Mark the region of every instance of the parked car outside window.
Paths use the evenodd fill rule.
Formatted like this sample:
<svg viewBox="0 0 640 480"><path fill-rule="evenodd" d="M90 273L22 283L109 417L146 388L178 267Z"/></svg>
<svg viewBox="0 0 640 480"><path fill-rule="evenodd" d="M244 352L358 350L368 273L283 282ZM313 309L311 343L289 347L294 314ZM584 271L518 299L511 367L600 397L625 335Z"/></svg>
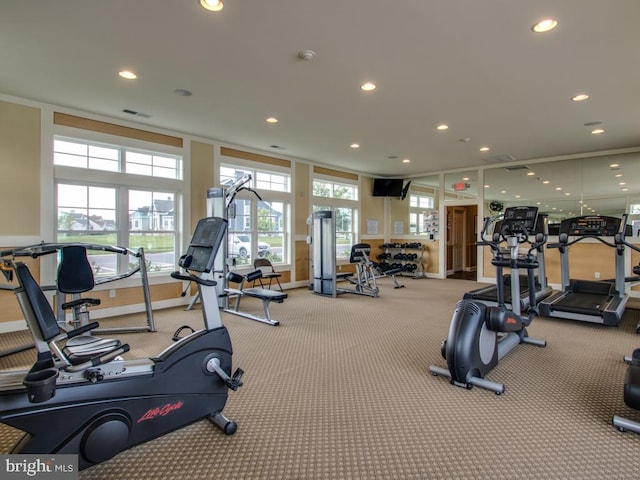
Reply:
<svg viewBox="0 0 640 480"><path fill-rule="evenodd" d="M248 234L230 234L229 237L229 246L228 244L229 255L233 257L239 257L243 259L249 258L251 254L251 236ZM258 241L258 256L263 258L269 250L270 246L267 242Z"/></svg>

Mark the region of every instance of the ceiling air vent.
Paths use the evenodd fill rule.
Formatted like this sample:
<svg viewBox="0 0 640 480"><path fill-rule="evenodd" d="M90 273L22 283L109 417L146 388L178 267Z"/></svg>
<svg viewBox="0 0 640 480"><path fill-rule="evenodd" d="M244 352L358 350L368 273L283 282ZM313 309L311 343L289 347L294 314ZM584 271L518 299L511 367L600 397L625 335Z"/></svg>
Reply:
<svg viewBox="0 0 640 480"><path fill-rule="evenodd" d="M122 112L125 113L143 118L149 118L152 116L151 115L144 113L135 111L128 109L123 109Z"/></svg>
<svg viewBox="0 0 640 480"><path fill-rule="evenodd" d="M515 161L515 157L512 156L507 154L502 154L504 155L497 155L489 157L484 158L483 160L487 163L499 163L510 162Z"/></svg>
<svg viewBox="0 0 640 480"><path fill-rule="evenodd" d="M529 170L529 167L526 165L515 165L517 166L512 166L502 167L508 172L523 170Z"/></svg>

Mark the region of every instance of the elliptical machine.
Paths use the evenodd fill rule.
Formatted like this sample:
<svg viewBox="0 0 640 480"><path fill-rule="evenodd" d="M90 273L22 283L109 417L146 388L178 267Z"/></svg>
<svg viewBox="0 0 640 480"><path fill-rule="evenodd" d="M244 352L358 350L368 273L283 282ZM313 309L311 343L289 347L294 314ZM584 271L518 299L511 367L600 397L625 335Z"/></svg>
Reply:
<svg viewBox="0 0 640 480"><path fill-rule="evenodd" d="M180 266L188 273L173 272L171 277L197 283L202 305L205 328L180 339L153 358L125 361L119 356L129 350L128 345L122 345L107 353L85 354L76 361L59 343L97 327L96 322L69 332L61 332L50 304L24 263L5 260L5 268L12 267L19 284L16 294L34 339L37 351L37 360L29 371L8 372L0 375L0 422L27 432L10 453L29 454L77 454L80 469L108 460L121 451L207 418L229 435L236 431L237 425L222 415L229 389L236 390L242 385L242 370L238 369L231 376L232 348L228 331L221 323L212 271L216 254L225 236L227 221L221 218L209 217L199 221L186 254L180 258Z"/></svg>
<svg viewBox="0 0 640 480"><path fill-rule="evenodd" d="M505 211L500 232L494 232L491 241L485 238L492 218L486 218L481 236L483 241L490 245L495 254L492 263L496 268L496 277L498 306L488 306L475 300L465 299L458 301L452 317L448 337L442 344L441 353L447 361L448 370L437 366L430 366L430 372L435 376L449 377L452 384L469 389L476 386L494 391L498 395L505 392L504 384L493 382L483 377L498 364L499 360L521 343L536 345L540 347L546 346L546 341L529 338L526 328L538 313L535 291L535 281L534 270L540 266L532 253L547 241L547 236L538 232L524 258L519 258L518 253L519 246L527 241L538 220L537 207L509 207ZM529 307L526 315L521 312L519 276L519 268L526 268L529 290ZM512 309L506 308L504 298L503 267L510 267L511 273ZM509 258L503 257L500 247L501 241L506 241L509 249Z"/></svg>

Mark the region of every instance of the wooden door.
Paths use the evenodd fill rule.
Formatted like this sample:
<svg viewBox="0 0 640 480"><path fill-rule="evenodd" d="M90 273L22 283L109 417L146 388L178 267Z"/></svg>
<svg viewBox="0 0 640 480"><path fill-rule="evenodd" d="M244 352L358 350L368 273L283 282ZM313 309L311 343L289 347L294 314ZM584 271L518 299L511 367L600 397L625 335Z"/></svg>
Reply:
<svg viewBox="0 0 640 480"><path fill-rule="evenodd" d="M463 270L464 266L464 252L465 244L464 229L465 215L466 209L454 207L453 212L451 237L452 245L452 269L454 273Z"/></svg>

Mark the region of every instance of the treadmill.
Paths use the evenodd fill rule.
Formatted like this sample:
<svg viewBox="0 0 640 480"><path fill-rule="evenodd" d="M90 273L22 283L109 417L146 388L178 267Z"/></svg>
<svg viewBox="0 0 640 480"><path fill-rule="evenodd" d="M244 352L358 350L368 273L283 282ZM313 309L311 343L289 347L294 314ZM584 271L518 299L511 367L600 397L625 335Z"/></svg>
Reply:
<svg viewBox="0 0 640 480"><path fill-rule="evenodd" d="M536 303L539 304L541 300L546 298L552 294L553 290L547 283L545 267L544 248L544 242L536 250L538 266L538 274L535 281L536 288L535 293ZM497 285L489 285L465 293L463 298L478 301L488 306L497 306L498 302ZM525 312L529 307L530 301L527 275L521 275L519 279L520 291L520 311ZM512 308L511 281L510 274L502 275L502 279L496 277L496 282L502 281L504 294L504 303L508 308ZM543 233L546 242L548 235L548 218L546 214L538 214L536 223L533 232L534 239L537 233ZM499 221L495 223L494 232L500 232L502 223L503 222ZM481 246L487 243L481 242Z"/></svg>
<svg viewBox="0 0 640 480"><path fill-rule="evenodd" d="M548 244L548 248L559 248L560 256L562 291L553 294L539 303L540 315L551 317L568 319L617 326L621 320L628 298L625 291L624 258L624 237L626 225L626 214L622 219L608 216L592 215L565 219L561 224L558 244ZM589 238L595 239L615 250L615 281L595 281L576 279L570 279L569 268L568 247ZM613 242L607 241L602 237L613 237ZM570 241L569 237L576 237Z"/></svg>

